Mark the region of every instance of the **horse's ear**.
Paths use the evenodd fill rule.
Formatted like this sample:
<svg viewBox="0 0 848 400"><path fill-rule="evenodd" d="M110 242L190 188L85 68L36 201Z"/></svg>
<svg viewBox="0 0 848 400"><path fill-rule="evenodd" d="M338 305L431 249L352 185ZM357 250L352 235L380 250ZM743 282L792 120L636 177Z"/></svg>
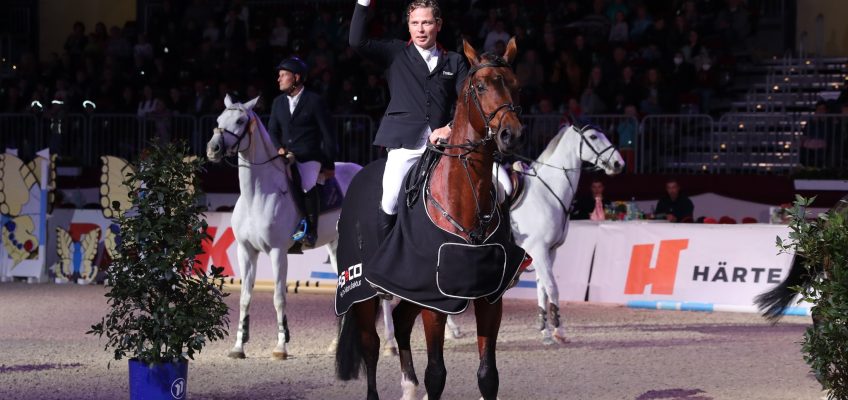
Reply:
<svg viewBox="0 0 848 400"><path fill-rule="evenodd" d="M233 103L231 98L229 94L226 94L225 97L224 101L225 107L229 108L232 107Z"/></svg>
<svg viewBox="0 0 848 400"><path fill-rule="evenodd" d="M507 45L505 53L503 58L508 64L512 64L515 59L517 52L517 46L516 42L515 37L512 37Z"/></svg>
<svg viewBox="0 0 848 400"><path fill-rule="evenodd" d="M257 103L260 97L260 96L255 97L255 98L244 104L244 107L249 110L252 110Z"/></svg>
<svg viewBox="0 0 848 400"><path fill-rule="evenodd" d="M478 56L476 51L470 43L463 38L463 45L464 53L469 62L472 67L478 64Z"/></svg>

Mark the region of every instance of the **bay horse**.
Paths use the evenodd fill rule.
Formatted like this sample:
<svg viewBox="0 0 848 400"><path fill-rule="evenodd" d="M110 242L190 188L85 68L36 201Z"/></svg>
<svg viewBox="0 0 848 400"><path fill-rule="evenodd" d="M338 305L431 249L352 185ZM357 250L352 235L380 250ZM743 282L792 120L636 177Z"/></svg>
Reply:
<svg viewBox="0 0 848 400"><path fill-rule="evenodd" d="M518 81L510 66L517 52L516 43L511 39L502 58L488 53L480 55L466 42L462 43L470 68L455 108L453 128L449 138L435 149L431 145L429 150L438 154L431 168L413 168L407 182L419 171L429 170L419 196L428 217L438 229L470 244L478 243L497 229L493 225L507 222L509 216L500 216L493 179L493 164L497 152L506 153L514 146L521 134L520 111L514 104L517 100ZM374 221L378 205L380 181L385 162L380 160L367 166L354 178L339 221L339 246L340 286L351 291L337 290L337 313L344 313L336 355L337 377L343 380L357 378L363 361L367 379L367 400L378 399L376 384L376 368L379 355L379 339L374 324L378 309L376 293L371 293L340 312L338 308L339 296L361 290L370 283L368 261L389 250L376 244L379 228ZM443 354L447 313L399 296L401 300L392 312L402 374L403 399L415 399L418 385L411 352L410 337L418 313L423 317L428 359L424 380L428 400L435 400L441 397L447 377ZM496 343L502 315L502 291L495 297L458 298L465 307L450 312L461 312L473 301L477 327L477 338L480 363L477 373L478 385L483 398L488 400L497 398L499 382L496 360ZM507 285L517 277L518 272L511 276L504 275L497 290L506 290ZM356 274L363 274L368 282L345 286ZM388 237L405 227L401 208L395 228ZM472 271L479 271L479 266L471 263L462 267ZM492 215L500 217L495 223ZM407 197L403 191L400 199Z"/></svg>
<svg viewBox="0 0 848 400"><path fill-rule="evenodd" d="M228 156L237 156L240 193L232 214L232 228L236 240L238 264L241 270L242 280L239 309L240 313L236 341L229 353L230 358L245 358L244 345L249 339L249 311L257 270L257 259L260 252L266 253L270 258L274 281L274 303L277 320L277 343L271 355L276 359L287 359L290 334L286 312L286 279L288 267L287 251L293 245L292 234L302 217L292 198L290 183L287 173L287 159L279 156L264 125L252 109L258 101L258 97L244 104L233 102L228 94L224 99L226 108L217 119L217 127L207 146L207 156L210 161L217 162ZM321 214L316 247L327 245L331 263L335 266L337 232L334 225L341 210ZM336 163L335 178L343 195L347 190L354 175L360 170L361 166L351 163Z"/></svg>

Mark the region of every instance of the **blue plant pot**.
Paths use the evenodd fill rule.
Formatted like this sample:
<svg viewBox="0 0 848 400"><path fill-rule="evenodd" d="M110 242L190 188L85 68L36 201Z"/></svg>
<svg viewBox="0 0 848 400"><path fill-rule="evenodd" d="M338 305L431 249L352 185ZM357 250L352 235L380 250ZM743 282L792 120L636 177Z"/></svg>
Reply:
<svg viewBox="0 0 848 400"><path fill-rule="evenodd" d="M187 390L187 375L188 361L157 364L152 366L135 359L129 359L129 376L130 400L180 400L186 398Z"/></svg>

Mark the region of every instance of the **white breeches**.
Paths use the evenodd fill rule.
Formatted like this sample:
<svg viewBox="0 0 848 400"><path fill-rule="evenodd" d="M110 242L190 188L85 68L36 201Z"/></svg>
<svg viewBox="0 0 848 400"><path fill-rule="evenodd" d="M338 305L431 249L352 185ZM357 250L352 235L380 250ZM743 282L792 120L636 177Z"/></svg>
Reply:
<svg viewBox="0 0 848 400"><path fill-rule="evenodd" d="M398 196L405 177L408 171L422 155L425 150L426 146L422 146L417 149L407 149L401 148L389 150L385 169L382 182L383 191L381 201L381 207L384 212L393 215L397 213ZM493 166L493 176L497 178L498 194L498 201L502 202L512 193L512 185L506 170L502 165L495 163Z"/></svg>

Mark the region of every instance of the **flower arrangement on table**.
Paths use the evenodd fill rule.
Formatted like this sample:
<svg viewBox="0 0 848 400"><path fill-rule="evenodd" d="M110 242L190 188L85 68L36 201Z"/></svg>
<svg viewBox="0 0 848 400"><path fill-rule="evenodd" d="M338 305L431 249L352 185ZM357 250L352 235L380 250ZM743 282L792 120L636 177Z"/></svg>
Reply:
<svg viewBox="0 0 848 400"><path fill-rule="evenodd" d="M645 218L644 214L633 201L628 202L624 201L613 201L610 206L605 208L605 219L613 221L625 221L636 220Z"/></svg>

